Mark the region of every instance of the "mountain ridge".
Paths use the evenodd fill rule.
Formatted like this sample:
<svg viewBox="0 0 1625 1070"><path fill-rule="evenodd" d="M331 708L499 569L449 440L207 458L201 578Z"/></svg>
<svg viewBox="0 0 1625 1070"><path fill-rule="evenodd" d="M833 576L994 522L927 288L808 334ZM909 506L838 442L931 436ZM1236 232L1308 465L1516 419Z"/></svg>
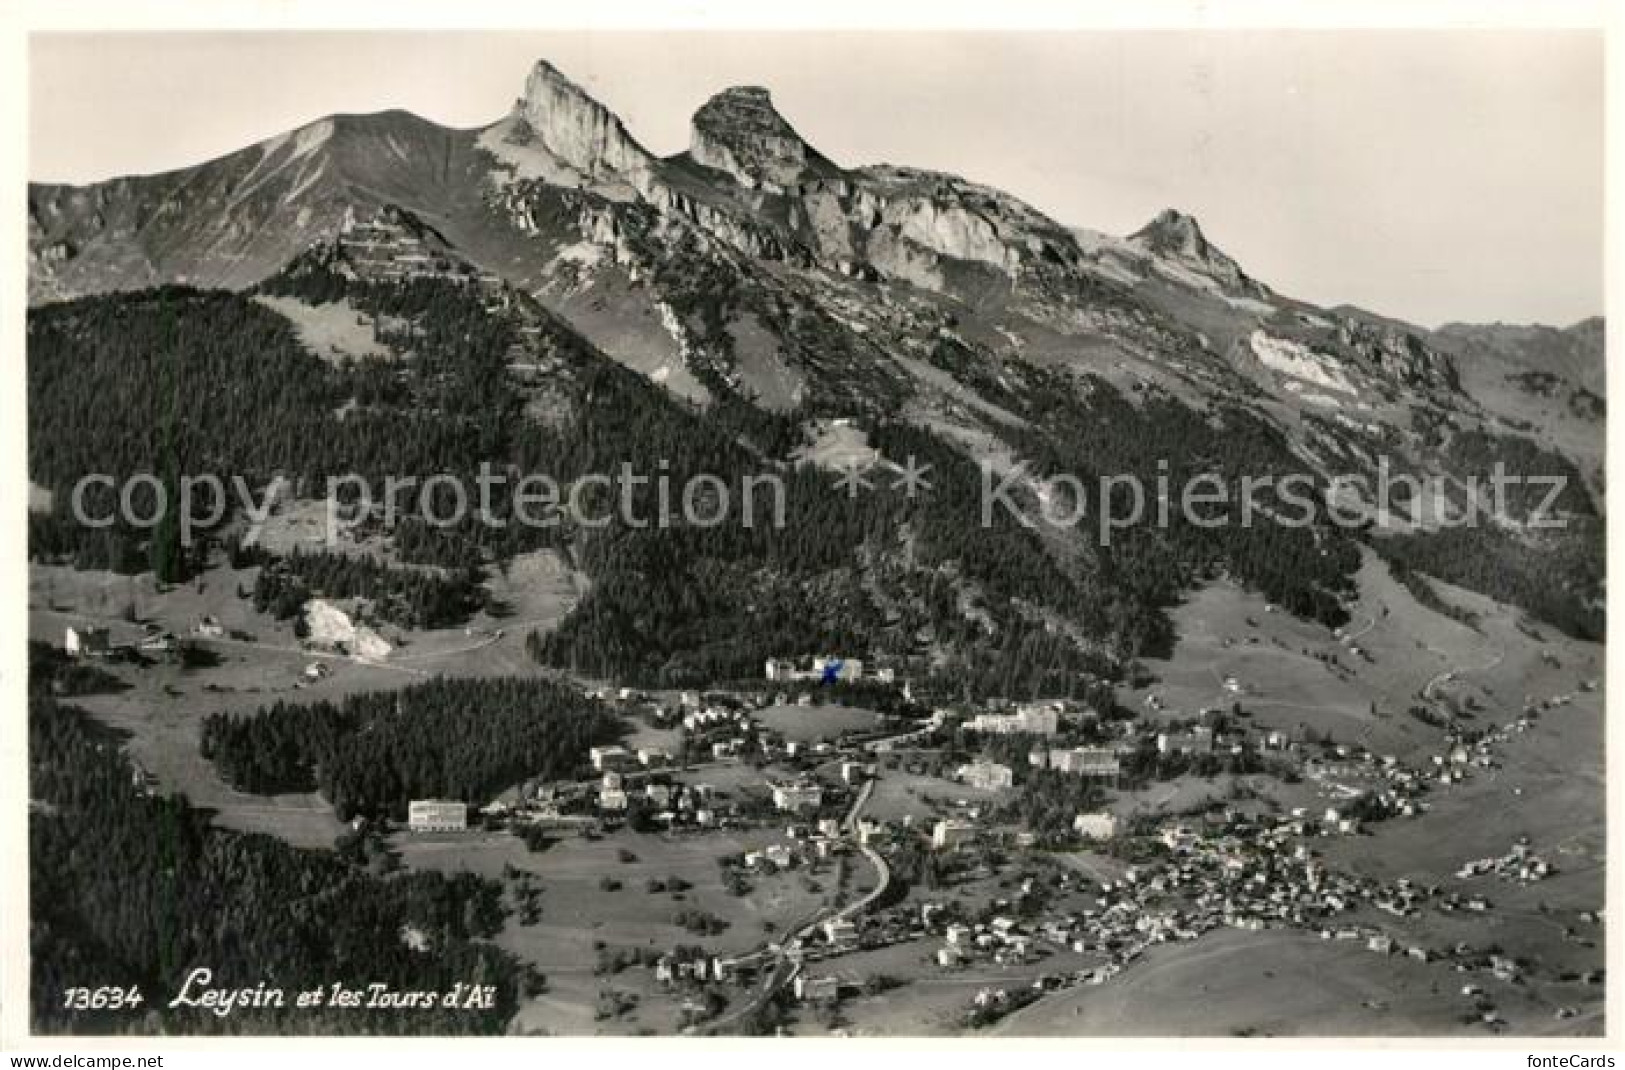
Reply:
<svg viewBox="0 0 1625 1070"><path fill-rule="evenodd" d="M1580 630L1596 631L1603 401L1583 385L1584 346L1550 383L1489 342L1296 300L1252 278L1186 213L1168 208L1125 237L1066 226L1014 195L952 174L895 164L838 165L803 140L763 87L727 88L699 106L688 151L655 157L614 114L550 64L537 64L509 113L487 126L455 131L400 111L319 121L185 171L82 188L30 186L30 293L59 358L80 346L76 325L155 315L143 295L178 282L199 323L220 314L267 333L266 318L366 327L395 360L326 373L336 409L346 389L393 401L327 424L281 410L310 437L356 442L382 470L423 471L425 453L393 454L398 427L426 426L458 467L484 459L464 452L484 444L505 464L544 460L531 435L578 459L689 451L693 466L723 457L739 472L761 461L813 482L851 436L893 465L915 455L973 487L977 471L1018 475L1016 514L998 534L983 536L969 498L849 514L843 528L866 545L823 545L803 564L783 544L716 542L704 556L727 576L731 600L707 618L728 650L678 648L644 627L649 572L598 542L592 571L612 581L548 648L558 660L617 649L617 630L636 632L640 676L664 676L655 653L746 668L761 626L802 618L826 595L864 615L911 604L939 647L975 661L1015 634L996 657L1132 658L1167 639L1162 609L1201 577L1229 571L1294 613L1337 627L1361 544L1406 567L1488 590ZM1349 493L1373 518L1353 532L1326 525L1138 531L1106 546L1044 515L1052 475L1155 477L1158 457L1183 475L1301 474L1326 491L1345 476L1367 481ZM1439 474L1442 498L1461 504L1492 467L1577 476L1572 530L1552 536L1531 527L1525 506L1501 510L1488 528L1461 533L1418 524L1422 502L1375 508L1373 482L1387 463L1407 473ZM647 559L700 567L692 554L656 539ZM763 576L777 586L772 618L750 617ZM141 294L66 306L55 299L123 290ZM930 564L919 569L898 551L924 538ZM670 578L660 600L682 606L691 587ZM807 531L829 523L831 500L811 508ZM194 372L215 388L217 371L199 354ZM112 354L98 353L101 375L124 374ZM438 562L463 566L476 550L463 547ZM597 391L609 382L621 401L606 407ZM847 627L825 610L819 628ZM65 462L41 484L61 486Z"/></svg>
<svg viewBox="0 0 1625 1070"><path fill-rule="evenodd" d="M545 59L533 65L510 112L487 126L454 130L401 110L326 117L191 168L79 186L29 186L30 303L173 282L244 290L273 275L307 248L339 238L351 221L402 210L432 226L459 258L539 299L612 357L695 404L732 394L768 408L831 412L926 404L980 434L987 413L1006 409L1026 366L1099 374L1120 388L1165 390L1193 405L1248 397L1288 430L1322 418L1411 432L1413 406L1516 421L1515 412L1492 413L1462 394L1458 363L1498 349L1454 331L1433 332L1387 317L1315 306L1275 292L1211 241L1193 215L1168 207L1122 238L1068 226L1007 192L948 173L892 164L840 167L806 142L761 85L723 88L695 110L689 149L664 158L649 152L616 114ZM948 336L963 355L928 372ZM1589 390L1581 355L1561 370Z"/></svg>

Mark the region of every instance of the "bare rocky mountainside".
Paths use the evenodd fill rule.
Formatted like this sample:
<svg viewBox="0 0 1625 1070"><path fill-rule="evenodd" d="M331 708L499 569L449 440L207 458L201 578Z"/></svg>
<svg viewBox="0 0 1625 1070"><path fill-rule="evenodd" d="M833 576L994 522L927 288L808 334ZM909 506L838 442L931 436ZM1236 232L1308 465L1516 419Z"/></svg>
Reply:
<svg viewBox="0 0 1625 1070"><path fill-rule="evenodd" d="M1408 504L1381 513L1357 536L1402 565L1491 594L1583 634L1600 634L1600 524L1603 400L1600 320L1562 329L1452 326L1433 332L1351 308L1316 308L1250 277L1191 217L1170 208L1125 238L1068 226L1006 193L954 175L890 165L846 167L805 142L762 87L729 88L695 112L689 151L663 159L647 151L622 121L546 61L536 64L508 115L484 129L450 130L403 112L334 116L187 170L81 186L30 186L30 299L44 313L71 299L168 285L268 292L319 270L365 285L403 285L437 276L494 288L599 358L621 365L748 450L782 464L812 455L835 420L871 438L922 433L963 462L1031 463L1033 474L1130 472L1170 456L1176 470L1303 470L1320 483L1392 470L1445 479L1447 499L1468 501L1467 481L1503 463L1516 473L1573 475L1577 488L1560 500L1571 525L1554 535L1511 505L1480 530L1400 530ZM1154 605L1209 568L1225 568L1311 615L1329 617L1345 567L1290 583L1255 560L1282 554L1192 538L1175 576L1134 588L1124 550L1037 523L1045 560L1085 592ZM529 381L519 389L524 414L565 427L569 391ZM1338 560L1348 533L1316 529L1307 552ZM1109 627L1067 607L1076 634L1098 640ZM1016 494L1036 516L1039 486L1030 479ZM36 465L34 480L47 486L69 473Z"/></svg>

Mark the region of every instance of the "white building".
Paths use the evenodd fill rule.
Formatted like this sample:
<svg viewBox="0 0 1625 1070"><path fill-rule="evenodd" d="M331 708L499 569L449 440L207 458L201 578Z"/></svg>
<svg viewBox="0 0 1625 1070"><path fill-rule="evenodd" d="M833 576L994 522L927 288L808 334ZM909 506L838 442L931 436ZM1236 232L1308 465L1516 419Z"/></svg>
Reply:
<svg viewBox="0 0 1625 1070"><path fill-rule="evenodd" d="M1120 773L1120 760L1111 748L1078 747L1064 750L1054 750L1049 753L1049 766L1057 771L1091 777L1116 778Z"/></svg>
<svg viewBox="0 0 1625 1070"><path fill-rule="evenodd" d="M1015 734L1020 733L1047 736L1057 735L1059 724L1059 710L1052 706L1028 706L1007 714L980 714L973 718L968 725L971 730L993 734Z"/></svg>
<svg viewBox="0 0 1625 1070"><path fill-rule="evenodd" d="M804 808L815 809L822 804L822 788L815 784L801 783L799 784L775 784L772 789L773 802L778 809L785 811L796 811Z"/></svg>
<svg viewBox="0 0 1625 1070"><path fill-rule="evenodd" d="M976 836L976 826L970 822L947 819L937 821L933 829L932 840L933 846L938 849L951 849L973 841Z"/></svg>
<svg viewBox="0 0 1625 1070"><path fill-rule="evenodd" d="M855 945L857 941L857 931L856 926L852 921L842 918L831 918L823 923L823 927L826 938L831 945L845 947Z"/></svg>
<svg viewBox="0 0 1625 1070"><path fill-rule="evenodd" d="M87 626L82 628L68 627L65 632L64 649L69 656L102 656L111 652L110 632L108 628Z"/></svg>
<svg viewBox="0 0 1625 1070"><path fill-rule="evenodd" d="M806 1002L832 1002L838 998L840 983L838 978L832 976L812 977L798 975L794 982L794 991L797 999Z"/></svg>
<svg viewBox="0 0 1625 1070"><path fill-rule="evenodd" d="M461 801L429 800L414 800L409 803L408 814L408 828L414 832L461 832L467 830L467 806Z"/></svg>
<svg viewBox="0 0 1625 1070"><path fill-rule="evenodd" d="M1117 818L1109 812L1077 814L1073 824L1074 832L1087 839L1106 840L1114 838L1117 831Z"/></svg>
<svg viewBox="0 0 1625 1070"><path fill-rule="evenodd" d="M635 763L634 757L625 747L616 745L590 747L589 756L593 767L600 772L627 767Z"/></svg>
<svg viewBox="0 0 1625 1070"><path fill-rule="evenodd" d="M864 662L855 658L845 658L834 655L826 655L813 658L811 677L820 681L832 679L842 682L855 682L861 679Z"/></svg>
<svg viewBox="0 0 1625 1070"><path fill-rule="evenodd" d="M956 773L957 778L968 785L983 790L997 790L1011 787L1013 783L1013 772L1009 766L986 760L979 760L959 767Z"/></svg>

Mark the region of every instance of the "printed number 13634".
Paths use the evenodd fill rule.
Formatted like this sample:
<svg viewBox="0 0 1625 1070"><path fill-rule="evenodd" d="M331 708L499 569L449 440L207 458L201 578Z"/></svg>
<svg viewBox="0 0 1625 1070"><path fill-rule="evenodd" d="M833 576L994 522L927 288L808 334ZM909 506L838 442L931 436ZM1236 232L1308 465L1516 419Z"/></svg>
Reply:
<svg viewBox="0 0 1625 1070"><path fill-rule="evenodd" d="M138 986L133 985L128 987L104 986L94 988L74 987L63 990L63 1008L69 1010L117 1010L141 1006L144 999Z"/></svg>

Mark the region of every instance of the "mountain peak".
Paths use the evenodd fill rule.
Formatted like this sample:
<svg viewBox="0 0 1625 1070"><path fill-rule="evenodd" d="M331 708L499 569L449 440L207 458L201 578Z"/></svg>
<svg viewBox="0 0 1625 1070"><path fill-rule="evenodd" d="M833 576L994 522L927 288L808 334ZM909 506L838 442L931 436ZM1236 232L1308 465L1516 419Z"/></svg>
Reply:
<svg viewBox="0 0 1625 1070"><path fill-rule="evenodd" d="M532 69L510 120L515 128L508 136L536 141L560 161L593 179L634 176L653 165L654 158L633 138L617 116L546 60L538 60Z"/></svg>
<svg viewBox="0 0 1625 1070"><path fill-rule="evenodd" d="M747 187L765 186L779 188L793 186L809 171L830 175L839 170L809 145L774 107L769 90L755 86L730 87L710 98L693 116L690 155L695 162L730 174Z"/></svg>
<svg viewBox="0 0 1625 1070"><path fill-rule="evenodd" d="M1130 240L1137 241L1156 254L1178 256L1199 261L1209 259L1210 248L1198 222L1193 216L1173 208L1166 208L1143 227L1130 236Z"/></svg>
<svg viewBox="0 0 1625 1070"><path fill-rule="evenodd" d="M1162 261L1180 266L1179 270L1193 270L1207 277L1223 289L1239 295L1266 300L1271 296L1268 288L1249 277L1236 261L1219 248L1208 241L1197 220L1190 214L1168 207L1160 212L1146 225L1128 237L1128 241Z"/></svg>

